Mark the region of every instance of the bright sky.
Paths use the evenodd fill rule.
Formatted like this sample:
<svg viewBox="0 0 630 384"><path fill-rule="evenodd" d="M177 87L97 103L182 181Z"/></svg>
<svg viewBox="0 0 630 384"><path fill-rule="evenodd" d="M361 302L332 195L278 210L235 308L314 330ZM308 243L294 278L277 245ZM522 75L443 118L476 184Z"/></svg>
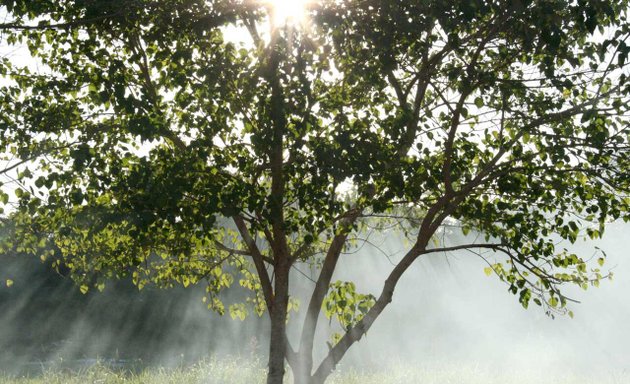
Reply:
<svg viewBox="0 0 630 384"><path fill-rule="evenodd" d="M306 0L266 0L270 4L274 11L275 16L274 25L277 27L281 27L287 24L299 24L303 22L306 16L306 6L313 1Z"/></svg>

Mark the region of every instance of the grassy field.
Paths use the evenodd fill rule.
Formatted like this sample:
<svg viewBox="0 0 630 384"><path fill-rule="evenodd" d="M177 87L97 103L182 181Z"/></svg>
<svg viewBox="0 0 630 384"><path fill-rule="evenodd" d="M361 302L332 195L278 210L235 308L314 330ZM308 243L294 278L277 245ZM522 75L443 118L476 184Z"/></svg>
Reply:
<svg viewBox="0 0 630 384"><path fill-rule="evenodd" d="M170 369L156 368L147 369L136 373L131 373L109 368L101 363L78 371L50 369L40 375L27 377L0 375L0 384L203 384L247 384L264 383L265 373L264 366L260 362L236 358L232 359L211 359L189 366ZM329 378L328 384L403 384L408 383L431 384L587 384L630 384L630 371L611 372L577 376L569 373L557 374L550 374L534 368L528 372L519 372L493 371L473 366L446 364L434 364L423 366L412 366L408 364L392 364L383 370L368 372L362 372L351 369L342 369ZM286 383L292 383L292 379L287 377Z"/></svg>

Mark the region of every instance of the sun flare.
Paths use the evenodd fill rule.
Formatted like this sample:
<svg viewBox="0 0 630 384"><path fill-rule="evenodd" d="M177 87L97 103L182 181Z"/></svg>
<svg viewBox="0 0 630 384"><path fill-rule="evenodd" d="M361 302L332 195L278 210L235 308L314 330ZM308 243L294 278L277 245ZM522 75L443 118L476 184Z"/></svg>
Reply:
<svg viewBox="0 0 630 384"><path fill-rule="evenodd" d="M271 9L272 17L272 22L275 27L281 27L289 24L294 25L303 23L306 18L307 6L310 1L308 0L266 0Z"/></svg>

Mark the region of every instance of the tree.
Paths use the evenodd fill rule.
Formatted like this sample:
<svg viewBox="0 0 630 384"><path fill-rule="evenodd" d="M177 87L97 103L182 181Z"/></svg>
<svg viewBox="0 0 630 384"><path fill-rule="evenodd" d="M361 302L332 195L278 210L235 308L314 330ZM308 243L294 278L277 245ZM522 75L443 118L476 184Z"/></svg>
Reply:
<svg viewBox="0 0 630 384"><path fill-rule="evenodd" d="M567 312L567 297L559 290L564 284L597 285L606 273L600 270L604 255L596 263L564 250L557 240L574 242L584 233L593 239L601 236L608 221L629 218L630 132L628 125L628 2L596 0L320 1L309 4L307 22L273 20L273 3L230 0L95 0L31 1L3 1L10 20L0 26L4 43L28 45L33 62L21 67L5 57L2 62L2 142L8 157L4 201L12 204L13 235L5 247L53 258L70 269L83 290L102 286L106 278L132 275L139 288L151 281L162 285L208 283L209 308L226 311L218 294L236 281L253 293L246 303L232 303L228 310L235 316L267 310L271 320L268 383L282 383L286 359L299 383L322 383L354 343L360 340L391 301L398 281L415 260L430 253L468 249L489 260L488 274L495 273L526 308L531 300L551 314ZM393 268L377 297L356 292L352 282L333 282L336 264L367 225L382 230L391 223L400 227L411 241L406 253ZM319 275L308 302L299 340L289 340L286 333L291 269L297 262L317 265ZM315 332L322 313L338 319L343 329L319 366L312 361ZM436 236L446 224L480 232L486 240L462 244L441 244Z"/></svg>

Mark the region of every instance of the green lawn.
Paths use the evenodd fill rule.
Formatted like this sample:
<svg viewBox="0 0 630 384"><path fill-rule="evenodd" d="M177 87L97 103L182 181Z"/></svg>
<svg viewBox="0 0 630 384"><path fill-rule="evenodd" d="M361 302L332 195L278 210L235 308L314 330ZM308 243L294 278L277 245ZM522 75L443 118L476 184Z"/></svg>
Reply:
<svg viewBox="0 0 630 384"><path fill-rule="evenodd" d="M328 384L403 384L408 383L431 384L595 384L630 384L630 372L626 371L604 373L600 372L587 376L578 376L570 373L558 374L550 374L534 367L529 372L505 371L494 371L473 365L439 364L429 364L422 366L416 366L405 364L393 364L383 370L371 372L361 372L351 369L341 369L329 379ZM239 358L232 359L210 359L191 366L169 369L151 368L138 373L122 372L98 364L92 367L78 371L52 369L39 376L27 377L12 377L5 375L0 376L0 384L172 384L252 384L264 382L265 371L263 363ZM289 376L286 383L293 382Z"/></svg>

